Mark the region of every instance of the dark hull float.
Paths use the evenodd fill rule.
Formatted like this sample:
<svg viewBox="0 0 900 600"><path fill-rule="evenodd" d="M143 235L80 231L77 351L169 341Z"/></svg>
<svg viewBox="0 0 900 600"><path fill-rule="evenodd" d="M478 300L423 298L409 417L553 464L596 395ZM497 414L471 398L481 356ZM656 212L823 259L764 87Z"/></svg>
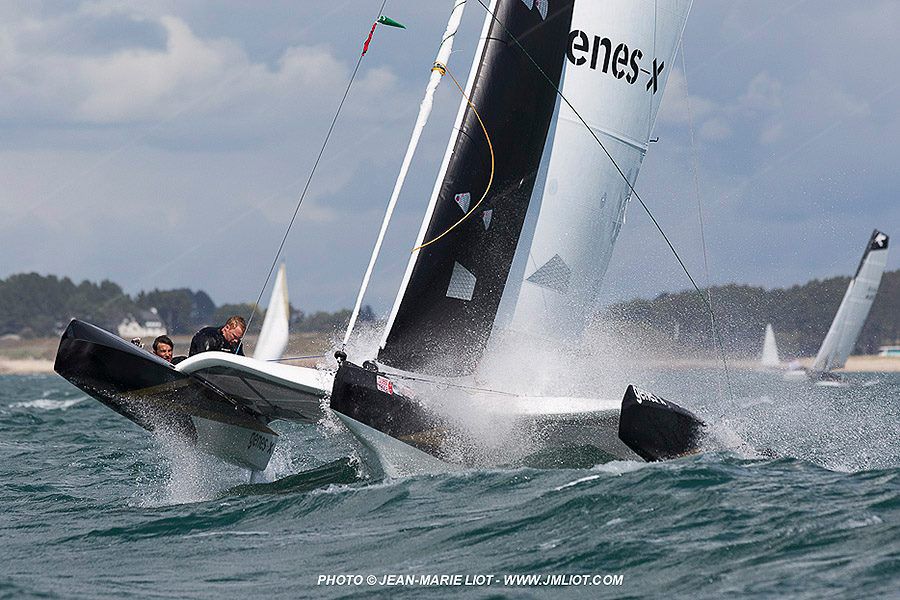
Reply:
<svg viewBox="0 0 900 600"><path fill-rule="evenodd" d="M233 464L258 471L265 470L276 444L277 434L267 426L273 419L284 418L313 423L321 416L320 395L316 386L302 381L291 381L270 372L283 367L219 352L204 353L183 361L176 367L148 352L96 326L74 319L62 335L54 367L56 372L97 400L149 431L164 431L175 434L204 450ZM306 375L313 369L301 369L298 375ZM261 367L255 369L253 363L260 363Z"/></svg>
<svg viewBox="0 0 900 600"><path fill-rule="evenodd" d="M518 421L523 431L540 440L542 446L592 446L606 454L611 459L643 459L647 461L666 460L699 452L706 426L699 418L679 406L633 386L628 386L622 402L603 407L598 401L565 398L528 399L539 406L509 406L484 418L498 417L508 423ZM396 383L400 377L343 361L336 373L330 406L360 439L380 456L383 463L397 463L387 472L400 475L410 472L447 470L448 464L469 465L473 455L465 451L474 450L478 442L467 439L455 418L429 409ZM473 408L484 403L483 399L470 404Z"/></svg>

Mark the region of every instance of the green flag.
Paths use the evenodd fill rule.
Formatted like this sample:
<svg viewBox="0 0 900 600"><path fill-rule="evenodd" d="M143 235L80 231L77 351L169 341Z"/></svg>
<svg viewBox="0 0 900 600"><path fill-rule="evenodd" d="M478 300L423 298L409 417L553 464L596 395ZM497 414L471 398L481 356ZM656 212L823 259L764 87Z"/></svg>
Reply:
<svg viewBox="0 0 900 600"><path fill-rule="evenodd" d="M402 24L386 16L383 15L378 18L377 22L384 25L389 26L406 29L406 27Z"/></svg>

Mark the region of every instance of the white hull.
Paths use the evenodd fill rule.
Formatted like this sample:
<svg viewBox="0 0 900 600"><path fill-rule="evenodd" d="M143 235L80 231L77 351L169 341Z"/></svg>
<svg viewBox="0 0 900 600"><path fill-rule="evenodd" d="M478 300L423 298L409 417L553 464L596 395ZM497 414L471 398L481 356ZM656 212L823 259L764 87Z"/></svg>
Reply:
<svg viewBox="0 0 900 600"><path fill-rule="evenodd" d="M192 415L191 420L195 428L197 436L197 447L201 450L218 457L230 463L256 471L263 471L267 466L276 445L278 438L277 434L260 431L256 431Z"/></svg>
<svg viewBox="0 0 900 600"><path fill-rule="evenodd" d="M340 413L335 413L349 430L359 441L368 452L369 466L379 468L383 475L390 477L402 477L416 475L442 473L461 469L461 467L438 459L399 440L374 429Z"/></svg>
<svg viewBox="0 0 900 600"><path fill-rule="evenodd" d="M784 381L806 381L808 378L807 372L805 370L795 369L784 371L783 376Z"/></svg>
<svg viewBox="0 0 900 600"><path fill-rule="evenodd" d="M318 421L323 413L323 401L331 391L334 373L313 368L294 366L264 361L222 352L205 352L186 359L175 367L179 371L201 377L228 394L242 398L258 412L277 418L304 420L308 422ZM264 390L254 381L266 384Z"/></svg>
<svg viewBox="0 0 900 600"><path fill-rule="evenodd" d="M618 420L620 401L570 397L505 396L488 400L460 393L456 408L468 418L459 424L458 431L448 432L451 447L456 440L465 439L466 449L474 452L455 452L453 463L446 462L339 413L335 413L368 451L384 474L392 477L441 472L485 464L513 464L540 451L567 446L592 446L616 459L641 460L618 439ZM322 418L333 383L334 372L267 362L220 352L207 352L187 359L176 367L180 371L201 376L228 393L240 392L240 377L288 388L291 392L260 400L259 407L285 412L295 412L308 422L317 422ZM246 430L234 431L226 425L197 419L198 447L229 462L257 470L264 469L269 457L259 454L257 446L266 446L270 441L269 456L277 438L273 436L253 445L247 437L254 433Z"/></svg>
<svg viewBox="0 0 900 600"><path fill-rule="evenodd" d="M834 381L826 380L824 381L816 381L815 385L819 387L834 387L838 388L849 387L850 385L849 381L844 380Z"/></svg>

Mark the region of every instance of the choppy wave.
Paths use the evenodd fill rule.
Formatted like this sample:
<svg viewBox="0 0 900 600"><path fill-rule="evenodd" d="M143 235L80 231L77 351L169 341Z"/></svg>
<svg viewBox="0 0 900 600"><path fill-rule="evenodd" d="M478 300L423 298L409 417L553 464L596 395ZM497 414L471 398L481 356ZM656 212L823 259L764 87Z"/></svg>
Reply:
<svg viewBox="0 0 900 600"><path fill-rule="evenodd" d="M900 460L896 440L900 412L893 380L874 386L822 392L807 388L762 389L765 382L747 379L734 399L691 403L689 381L669 382L671 399L699 410L722 431L729 431L749 445L776 449L777 458L750 455L728 446L668 463L607 462L588 448L574 448L532 456L529 465L393 479L370 479L347 435L303 425L280 424L281 443L267 483L248 484L248 474L158 436L152 436L55 378L0 378L0 506L4 506L4 575L0 576L0 597L241 597L259 594L276 597L365 596L391 598L457 595L512 597L575 596L621 598L654 597L720 598L725 597L891 597L900 582ZM442 588L363 586L323 587L318 576L341 574L622 574L620 587L475 586Z"/></svg>

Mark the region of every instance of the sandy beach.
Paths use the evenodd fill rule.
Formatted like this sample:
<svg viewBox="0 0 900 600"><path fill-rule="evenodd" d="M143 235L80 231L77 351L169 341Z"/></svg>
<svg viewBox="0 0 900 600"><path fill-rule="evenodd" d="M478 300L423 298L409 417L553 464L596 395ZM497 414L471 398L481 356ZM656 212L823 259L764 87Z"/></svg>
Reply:
<svg viewBox="0 0 900 600"><path fill-rule="evenodd" d="M53 362L59 341L56 337L24 340L0 340L0 374L32 375L53 373ZM837 371L852 372L900 372L900 357L889 357L874 355L857 355L849 358L845 367ZM288 353L293 355L331 354L328 350L329 341L327 337L320 334L296 334L291 336ZM712 359L656 356L658 357L642 357L660 367L689 368L714 368L722 365L720 361ZM758 367L756 360L729 359L729 367L740 369L754 369ZM173 336L178 354L187 349L190 341L190 336ZM255 337L248 337L247 344L248 354L252 354ZM812 363L813 357L799 359L800 365L807 367Z"/></svg>
<svg viewBox="0 0 900 600"><path fill-rule="evenodd" d="M53 368L54 361L60 338L33 338L17 340L6 339L0 340L0 375L26 375L54 373ZM323 334L313 333L299 333L290 335L287 356L307 356L328 353L329 338ZM175 344L176 354L187 354L191 336L171 336ZM257 336L247 336L245 349L248 355L252 355ZM308 362L291 363L309 366ZM145 344L153 340L144 339Z"/></svg>
<svg viewBox="0 0 900 600"><path fill-rule="evenodd" d="M53 361L42 359L13 359L0 357L0 375L14 374L19 375L45 374L53 372Z"/></svg>

